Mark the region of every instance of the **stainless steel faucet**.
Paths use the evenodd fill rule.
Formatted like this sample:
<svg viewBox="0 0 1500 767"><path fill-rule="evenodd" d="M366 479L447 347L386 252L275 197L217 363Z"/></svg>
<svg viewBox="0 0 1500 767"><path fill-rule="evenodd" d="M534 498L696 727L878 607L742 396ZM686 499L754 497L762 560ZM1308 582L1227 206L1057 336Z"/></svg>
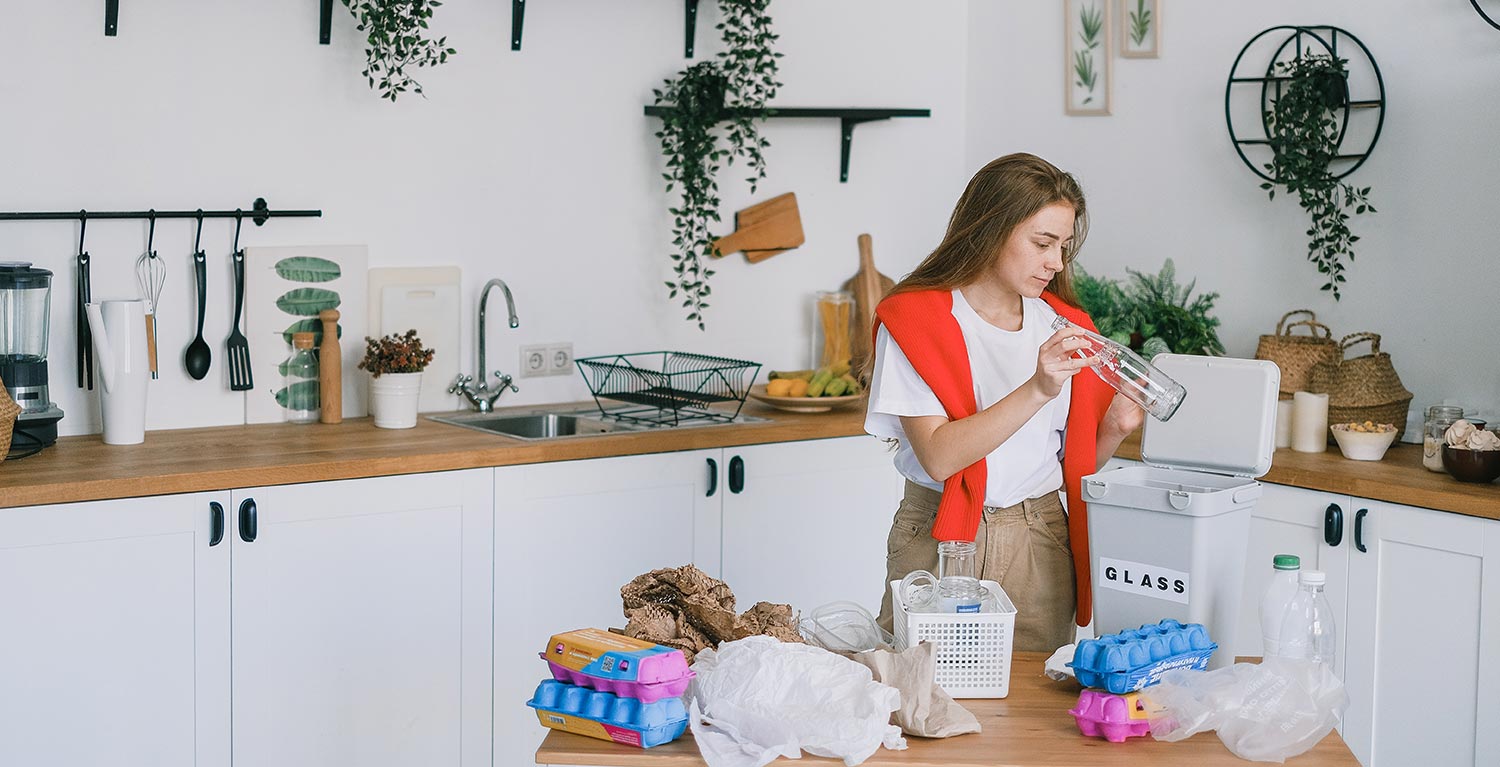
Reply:
<svg viewBox="0 0 1500 767"><path fill-rule="evenodd" d="M498 286L504 295L509 315L509 326L516 329L519 325L512 293L506 284L501 279L491 279L483 287L479 304L477 336L477 370L480 380L478 386L472 386L473 376L460 374L448 389L449 394L461 394L477 412L491 412L495 401L501 396L507 387L514 393L519 389L513 384L511 375L495 370L492 374L498 379L493 390L488 386L488 378L484 372L486 365L486 319L488 295L491 289Z"/></svg>

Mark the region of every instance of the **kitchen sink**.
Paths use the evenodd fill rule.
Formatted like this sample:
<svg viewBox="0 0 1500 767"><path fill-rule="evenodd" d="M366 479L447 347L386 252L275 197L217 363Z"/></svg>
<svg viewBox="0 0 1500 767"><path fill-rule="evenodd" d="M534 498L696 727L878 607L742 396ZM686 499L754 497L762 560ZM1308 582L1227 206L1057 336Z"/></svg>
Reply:
<svg viewBox="0 0 1500 767"><path fill-rule="evenodd" d="M602 412L596 409L573 409L569 410L544 410L513 412L466 412L427 416L430 420L461 427L529 441L648 431L734 423L766 422L770 419L739 415L731 421L685 416L675 424L670 423L660 424L620 418L610 412Z"/></svg>

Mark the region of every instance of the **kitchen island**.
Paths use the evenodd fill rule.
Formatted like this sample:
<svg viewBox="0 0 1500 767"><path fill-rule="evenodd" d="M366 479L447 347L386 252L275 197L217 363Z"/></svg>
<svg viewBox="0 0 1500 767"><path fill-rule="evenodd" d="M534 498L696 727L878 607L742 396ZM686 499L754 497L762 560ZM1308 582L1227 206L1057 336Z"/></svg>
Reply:
<svg viewBox="0 0 1500 767"><path fill-rule="evenodd" d="M1012 661L1009 697L959 701L979 718L983 732L946 739L907 738L907 751L878 750L863 764L872 767L1045 767L1067 765L1077 767L1207 767L1249 764L1230 753L1214 733L1203 733L1180 742L1157 742L1148 735L1118 743L1082 736L1068 710L1075 704L1080 687L1074 681L1056 682L1042 675L1044 653L1017 653ZM550 767L703 767L704 763L689 732L677 741L645 750L563 732L550 731L536 754L536 763ZM1331 733L1313 749L1289 762L1298 767L1359 767L1356 760L1337 732ZM842 761L805 756L800 761L776 760L773 764L841 765Z"/></svg>

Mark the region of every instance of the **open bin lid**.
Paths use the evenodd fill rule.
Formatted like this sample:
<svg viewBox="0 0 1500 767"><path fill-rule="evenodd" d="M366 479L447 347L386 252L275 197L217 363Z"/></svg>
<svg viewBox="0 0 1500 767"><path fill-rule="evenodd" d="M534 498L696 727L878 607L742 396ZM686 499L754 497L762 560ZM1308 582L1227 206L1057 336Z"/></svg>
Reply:
<svg viewBox="0 0 1500 767"><path fill-rule="evenodd" d="M1150 362L1183 385L1187 393L1177 412L1166 423L1147 416L1141 447L1142 460L1151 466L1245 477L1261 477L1270 469L1274 450L1276 407L1280 378L1279 368L1271 361L1163 353L1153 358Z"/></svg>

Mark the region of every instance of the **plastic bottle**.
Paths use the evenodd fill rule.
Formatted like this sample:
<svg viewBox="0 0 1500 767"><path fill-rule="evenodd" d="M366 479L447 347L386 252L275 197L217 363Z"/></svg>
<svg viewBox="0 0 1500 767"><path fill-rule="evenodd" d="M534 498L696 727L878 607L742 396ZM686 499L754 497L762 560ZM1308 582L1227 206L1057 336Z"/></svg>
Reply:
<svg viewBox="0 0 1500 767"><path fill-rule="evenodd" d="M1275 657L1279 655L1279 640L1283 617L1290 602L1297 595L1299 588L1298 580L1300 565L1299 556L1288 554L1276 554L1273 558L1274 575L1260 602L1260 617L1263 640L1263 652L1265 657Z"/></svg>
<svg viewBox="0 0 1500 767"><path fill-rule="evenodd" d="M1308 660L1336 668L1336 629L1332 608L1323 592L1326 576L1322 571L1310 570L1299 574L1299 590L1287 607L1282 620L1278 649L1281 657Z"/></svg>
<svg viewBox="0 0 1500 767"><path fill-rule="evenodd" d="M312 350L315 334L308 332L293 333L293 354L286 360L284 381L286 420L293 423L316 423L319 419L319 362Z"/></svg>

